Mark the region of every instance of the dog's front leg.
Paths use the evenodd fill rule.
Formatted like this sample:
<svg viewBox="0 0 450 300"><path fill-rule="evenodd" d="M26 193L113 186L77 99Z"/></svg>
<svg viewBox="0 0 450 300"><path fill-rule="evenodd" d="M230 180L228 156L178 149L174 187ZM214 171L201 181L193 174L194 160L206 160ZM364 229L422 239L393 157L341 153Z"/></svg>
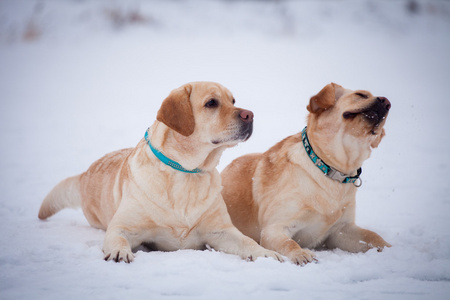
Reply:
<svg viewBox="0 0 450 300"><path fill-rule="evenodd" d="M133 261L134 257L130 244L128 240L128 235L126 230L122 227L115 225L111 226L108 226L106 233L104 242L103 246L104 258L106 261L113 260L117 262L125 261L123 262L129 263Z"/></svg>
<svg viewBox="0 0 450 300"><path fill-rule="evenodd" d="M315 260L315 256L313 252L307 249L301 248L298 243L291 238L286 231L284 226L280 225L266 226L261 232L261 240L260 242L262 246L268 249L271 249L287 257L294 263L298 265L303 265L307 263L311 262Z"/></svg>
<svg viewBox="0 0 450 300"><path fill-rule="evenodd" d="M252 239L241 233L238 229L231 225L228 227L213 231L206 234L206 244L207 244L216 250L231 254L237 255L241 257L252 261L259 257L270 257L279 261L282 262L283 258L277 253L273 251L265 249Z"/></svg>
<svg viewBox="0 0 450 300"><path fill-rule="evenodd" d="M355 253L358 252L365 252L372 248L376 248L380 252L385 247L391 247L391 245L387 242L380 236L376 233L372 231L358 227L354 223L350 223L345 225L331 234L326 241L327 247L331 249L336 248Z"/></svg>

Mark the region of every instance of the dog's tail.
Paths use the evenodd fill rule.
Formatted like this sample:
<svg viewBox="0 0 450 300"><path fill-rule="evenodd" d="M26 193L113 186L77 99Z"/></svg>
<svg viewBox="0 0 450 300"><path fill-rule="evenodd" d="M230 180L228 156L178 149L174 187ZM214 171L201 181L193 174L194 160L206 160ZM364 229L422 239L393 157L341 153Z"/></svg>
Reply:
<svg viewBox="0 0 450 300"><path fill-rule="evenodd" d="M80 181L80 175L70 177L62 181L51 190L44 200L42 204L38 215L39 219L43 220L53 215L64 208L68 207L75 208L81 206Z"/></svg>

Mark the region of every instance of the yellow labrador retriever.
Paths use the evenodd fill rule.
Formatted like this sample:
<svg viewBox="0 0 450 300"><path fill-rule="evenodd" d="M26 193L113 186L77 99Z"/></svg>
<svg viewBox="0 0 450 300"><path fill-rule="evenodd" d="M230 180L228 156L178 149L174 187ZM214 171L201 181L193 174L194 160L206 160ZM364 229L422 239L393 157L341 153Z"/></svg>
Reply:
<svg viewBox="0 0 450 300"><path fill-rule="evenodd" d="M194 82L173 90L163 102L158 112L156 120L136 147L110 153L92 164L86 172L62 181L45 197L39 212L39 219L46 219L63 208L81 206L85 216L92 226L106 230L103 248L105 260L131 262L134 258L132 249L144 243L154 246L160 250L169 251L181 249L202 249L209 247L251 260L260 257L271 257L281 261L281 257L277 253L265 249L243 234L233 226L221 194L221 179L216 167L224 150L248 139L252 132L253 112L234 107L235 101L230 91L220 84L208 82Z"/></svg>
<svg viewBox="0 0 450 300"><path fill-rule="evenodd" d="M357 188L360 184L361 164L370 156L371 148L377 147L385 134L383 127L391 105L387 98L374 96L368 91L352 91L332 83L323 88L319 93L311 98L307 108L309 112L307 126L302 132L286 138L262 154L249 154L236 159L222 171L223 196L234 225L245 234L257 241L264 247L275 251L287 257L294 263L303 264L315 260L313 252L304 248L313 249L317 247L338 248L352 252L362 252L374 247L380 250L385 246L390 247L377 233L355 226L355 196Z"/></svg>

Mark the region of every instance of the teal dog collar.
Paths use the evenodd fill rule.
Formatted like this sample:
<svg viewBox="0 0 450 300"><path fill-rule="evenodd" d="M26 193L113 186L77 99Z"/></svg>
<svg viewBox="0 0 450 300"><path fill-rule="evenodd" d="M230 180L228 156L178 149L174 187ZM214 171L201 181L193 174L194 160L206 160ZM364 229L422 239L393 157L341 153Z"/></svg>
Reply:
<svg viewBox="0 0 450 300"><path fill-rule="evenodd" d="M307 127L305 127L302 132L302 137L303 145L308 155L314 164L329 178L342 183L353 183L356 187L360 187L362 183L360 176L362 172L362 168L358 168L356 176L348 176L328 165L315 154L309 141L307 135L306 131Z"/></svg>
<svg viewBox="0 0 450 300"><path fill-rule="evenodd" d="M201 172L201 170L197 168L193 170L188 170L183 167L178 163L172 160L167 157L162 153L153 147L148 136L148 129L145 133L145 139L147 142L150 148L153 153L160 161L176 170L187 173L197 173Z"/></svg>

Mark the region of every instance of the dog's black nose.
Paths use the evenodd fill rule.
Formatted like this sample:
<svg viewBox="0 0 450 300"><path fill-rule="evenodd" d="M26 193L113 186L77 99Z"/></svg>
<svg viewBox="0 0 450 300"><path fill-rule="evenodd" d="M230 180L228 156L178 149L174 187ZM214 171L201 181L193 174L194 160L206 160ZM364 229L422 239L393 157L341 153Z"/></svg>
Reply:
<svg viewBox="0 0 450 300"><path fill-rule="evenodd" d="M377 97L378 102L384 107L387 111L390 110L391 106L391 104L389 100L385 97Z"/></svg>
<svg viewBox="0 0 450 300"><path fill-rule="evenodd" d="M248 110L242 110L241 112L240 110L239 116L243 122L244 121L245 123L249 123L253 121L254 113Z"/></svg>

